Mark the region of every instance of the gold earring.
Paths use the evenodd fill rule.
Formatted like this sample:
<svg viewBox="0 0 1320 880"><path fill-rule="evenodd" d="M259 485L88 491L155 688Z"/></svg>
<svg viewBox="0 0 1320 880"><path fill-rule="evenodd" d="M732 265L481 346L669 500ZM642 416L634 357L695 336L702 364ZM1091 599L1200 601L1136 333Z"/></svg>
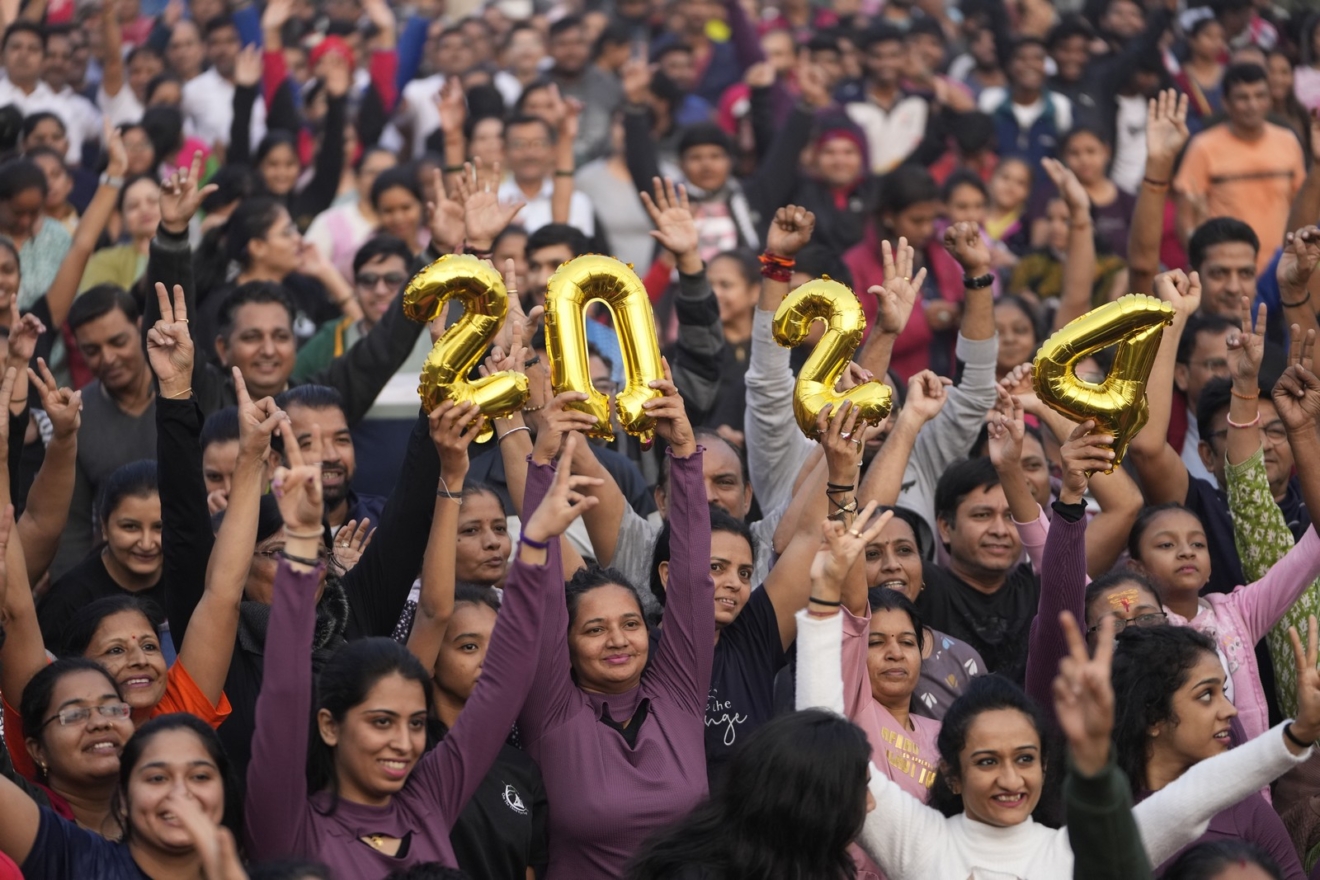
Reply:
<svg viewBox="0 0 1320 880"><path fill-rule="evenodd" d="M48 775L48 768L45 762L39 762L38 765L43 776Z"/></svg>

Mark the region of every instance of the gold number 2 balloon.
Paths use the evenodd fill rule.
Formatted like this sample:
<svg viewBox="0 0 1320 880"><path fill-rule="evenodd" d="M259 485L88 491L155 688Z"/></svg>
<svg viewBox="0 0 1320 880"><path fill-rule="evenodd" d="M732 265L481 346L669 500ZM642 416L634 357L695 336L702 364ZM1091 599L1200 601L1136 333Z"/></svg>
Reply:
<svg viewBox="0 0 1320 880"><path fill-rule="evenodd" d="M872 380L841 393L835 390L836 384L862 339L866 323L862 306L853 292L846 286L825 276L800 286L783 300L773 317L773 331L776 341L783 347L794 347L805 341L814 320L826 321L826 331L808 358L798 377L793 398L794 414L801 429L809 438L818 435L817 416L827 404L838 406L847 400L859 408L859 420L873 424L882 421L889 413L892 403L892 392L883 382Z"/></svg>
<svg viewBox="0 0 1320 880"><path fill-rule="evenodd" d="M1146 422L1149 414L1145 390L1165 327L1173 322L1173 307L1149 295L1129 294L1080 316L1063 327L1043 344L1034 362L1034 387L1040 400L1074 421L1095 420L1099 432L1113 435L1114 467L1122 462L1127 446ZM1096 384L1080 380L1074 372L1077 362L1116 343L1117 347L1112 367L1103 383Z"/></svg>
<svg viewBox="0 0 1320 880"><path fill-rule="evenodd" d="M456 300L464 306L464 312L437 341L425 361L420 376L419 396L428 412L446 399L451 399L458 403L475 402L484 414L492 418L510 414L520 409L529 397L528 378L519 372L505 371L473 380L468 377L503 324L508 311L508 293L499 272L491 266L470 255L445 255L417 274L405 289L403 307L406 315L414 321L428 323L440 315L447 301ZM477 439L486 439L492 434L489 428Z"/></svg>
<svg viewBox="0 0 1320 880"><path fill-rule="evenodd" d="M597 299L611 309L624 363L625 385L615 397L615 407L624 430L650 444L655 424L642 407L644 402L662 395L648 384L664 377L652 308L642 282L627 264L608 256L587 254L562 264L548 281L545 307L547 350L550 362L553 388L556 394L571 390L588 394L588 400L571 405L597 419L594 435L612 438L608 397L595 389L591 383L585 332L586 305Z"/></svg>

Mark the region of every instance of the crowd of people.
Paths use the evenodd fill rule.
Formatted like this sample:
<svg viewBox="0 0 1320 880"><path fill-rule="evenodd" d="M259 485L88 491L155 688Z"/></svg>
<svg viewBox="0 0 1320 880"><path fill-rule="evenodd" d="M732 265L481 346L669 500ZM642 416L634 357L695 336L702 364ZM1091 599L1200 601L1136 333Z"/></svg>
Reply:
<svg viewBox="0 0 1320 880"><path fill-rule="evenodd" d="M1260 0L186 0L14 0L0 14L0 880L969 880L1318 880L1320 857L1320 543L1309 510L1320 502L1320 10ZM1171 310L1128 437L1038 394L1032 363L1051 333L1129 292L1154 295ZM508 307L471 376L516 375L527 403L495 414L445 385L400 410L389 389L416 385L433 348L464 314L458 297L422 322L402 292L434 262L462 253L486 262ZM866 332L808 431L796 400L823 322L796 348L777 342L776 315L803 284L828 277L854 291ZM560 267L586 254L607 254L646 291L657 339L597 301L584 317L589 387L572 387L546 310ZM665 355L638 417L614 407L652 345ZM1114 348L1085 352L1072 368L1083 383L1118 382ZM879 382L890 390L884 418L852 401Z"/></svg>

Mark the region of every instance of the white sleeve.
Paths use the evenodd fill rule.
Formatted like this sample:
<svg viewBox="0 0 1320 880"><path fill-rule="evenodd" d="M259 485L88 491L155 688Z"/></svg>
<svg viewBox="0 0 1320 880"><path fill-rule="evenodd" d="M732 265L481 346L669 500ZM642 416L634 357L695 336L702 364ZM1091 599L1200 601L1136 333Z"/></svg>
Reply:
<svg viewBox="0 0 1320 880"><path fill-rule="evenodd" d="M844 688L842 673L842 614L835 614L827 618L814 617L802 608L796 613L797 625L797 666L795 708L799 710L814 708L824 708L841 715L845 714Z"/></svg>
<svg viewBox="0 0 1320 880"><path fill-rule="evenodd" d="M1277 778L1309 758L1314 751L1310 749L1300 756L1292 755L1284 740L1284 722L1256 738L1228 752L1200 762L1185 772L1182 776L1134 807L1134 812L1151 864L1161 864L1205 832L1213 816L1267 786Z"/></svg>
<svg viewBox="0 0 1320 880"><path fill-rule="evenodd" d="M773 313L758 308L755 312L748 368L745 375L746 403L744 428L749 467L754 493L763 511L784 507L791 501L793 488L800 471L816 444L805 436L798 427L793 412L792 399L796 381L791 370L790 350L779 345L773 337Z"/></svg>

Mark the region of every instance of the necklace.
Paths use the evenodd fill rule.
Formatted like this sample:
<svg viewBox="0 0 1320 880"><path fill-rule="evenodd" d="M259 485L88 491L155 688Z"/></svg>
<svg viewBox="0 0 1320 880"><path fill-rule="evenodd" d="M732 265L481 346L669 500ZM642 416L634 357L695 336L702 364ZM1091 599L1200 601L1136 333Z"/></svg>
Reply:
<svg viewBox="0 0 1320 880"><path fill-rule="evenodd" d="M379 850L383 850L385 844L386 836L381 834L373 834L365 837L364 840L375 849Z"/></svg>

